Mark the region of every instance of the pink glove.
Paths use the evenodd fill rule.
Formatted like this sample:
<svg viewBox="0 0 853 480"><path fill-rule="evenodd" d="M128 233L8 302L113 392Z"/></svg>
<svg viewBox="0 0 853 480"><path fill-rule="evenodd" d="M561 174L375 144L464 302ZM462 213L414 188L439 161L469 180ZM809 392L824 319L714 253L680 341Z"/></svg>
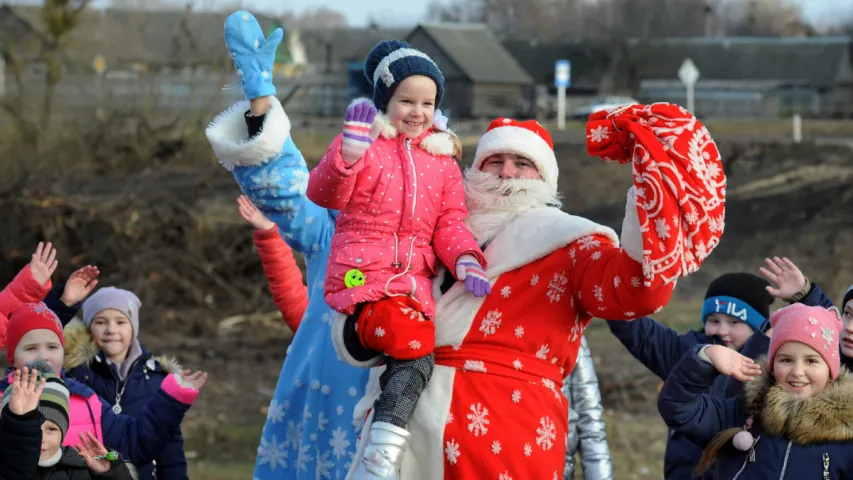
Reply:
<svg viewBox="0 0 853 480"><path fill-rule="evenodd" d="M362 102L349 107L346 113L343 131L343 140L341 150L342 155L345 161L349 163L353 163L363 156L365 152L373 143L373 139L370 135L372 125L378 110L368 102Z"/></svg>
<svg viewBox="0 0 853 480"><path fill-rule="evenodd" d="M456 263L456 276L458 280L465 281L466 290L472 293L477 297L482 297L491 293L491 288L486 275L482 267L475 257L469 254L463 254L458 259Z"/></svg>

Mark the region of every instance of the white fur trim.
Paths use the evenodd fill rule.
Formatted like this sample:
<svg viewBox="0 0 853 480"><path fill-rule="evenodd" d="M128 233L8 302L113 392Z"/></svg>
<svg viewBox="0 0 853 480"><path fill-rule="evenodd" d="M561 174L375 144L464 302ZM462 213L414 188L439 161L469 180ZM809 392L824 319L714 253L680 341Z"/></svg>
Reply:
<svg viewBox="0 0 853 480"><path fill-rule="evenodd" d="M439 267L436 275L433 280L432 284L433 298L436 301L442 297L441 287L446 277L450 272L444 265L439 262Z"/></svg>
<svg viewBox="0 0 853 480"><path fill-rule="evenodd" d="M365 449L369 436L370 425L372 424L373 417L375 412L371 411L362 428L360 434L357 438L356 449L348 471L345 477L345 480L361 480L355 478L354 475L359 465Z"/></svg>
<svg viewBox="0 0 853 480"><path fill-rule="evenodd" d="M499 276L544 257L560 248L564 247L584 236L595 234L605 235L618 246L618 238L612 229L581 217L573 216L553 207L543 207L520 215L499 232L490 243L484 253L489 266L486 273L491 285L495 284ZM472 325L475 317L483 302L483 298L474 297L467 293L462 282L458 282L436 301L436 346L461 345Z"/></svg>
<svg viewBox="0 0 853 480"><path fill-rule="evenodd" d="M423 149L432 155L451 156L455 153L455 146L452 136L455 135L451 130L447 129L444 131L436 131L422 140L420 144ZM386 139L393 139L398 137L398 130L391 123L387 115L381 112L377 111L373 126L371 130L371 138L375 138L379 136ZM372 101L365 97L360 97L351 101L349 107L365 102L374 105Z"/></svg>
<svg viewBox="0 0 853 480"><path fill-rule="evenodd" d="M377 130L379 135L386 139L392 139L397 138L398 132L396 128L391 124L390 120L387 115L381 112L377 112L377 114L374 123L375 130Z"/></svg>
<svg viewBox="0 0 853 480"><path fill-rule="evenodd" d="M214 118L206 129L205 133L219 161L227 170L232 171L234 167L262 165L280 153L291 131L291 124L288 117L278 99L273 96L270 99L270 107L265 117L262 132L249 140L244 114L250 107L250 103L244 100L236 103Z"/></svg>
<svg viewBox="0 0 853 480"><path fill-rule="evenodd" d="M402 461L400 478L407 479L444 479L444 432L452 398L456 369L441 365L436 365L432 376L427 386L421 395L407 427L411 434L408 444L408 449ZM456 419L457 422L465 419Z"/></svg>
<svg viewBox="0 0 853 480"><path fill-rule="evenodd" d="M452 133L444 132L435 132L422 140L420 145L424 150L433 155L449 156L453 156L455 152L455 146L452 137Z"/></svg>
<svg viewBox="0 0 853 480"><path fill-rule="evenodd" d="M339 360L355 367L362 368L366 368L373 367L379 364L383 359L382 355L378 355L370 359L363 361L356 360L349 352L346 347L344 339L344 328L347 316L341 313L335 312L331 329L332 341Z"/></svg>
<svg viewBox="0 0 853 480"><path fill-rule="evenodd" d="M380 383L380 378L386 369L386 365L381 365L369 369L369 373L368 380L365 387L365 394L356 404L353 411L353 419L363 419L373 407L381 392Z"/></svg>
<svg viewBox="0 0 853 480"><path fill-rule="evenodd" d="M456 369L441 365L436 365L432 377L420 397L414 412L406 428L412 435L408 443L408 448L401 465L400 478L413 478L435 480L443 480L444 430L447 423ZM366 395L358 403L354 412L354 419L367 418L357 442L352 464L346 478L356 480L353 475L362 458L375 411L367 413L367 409L371 409L379 393L378 379L385 367L381 369L373 369Z"/></svg>
<svg viewBox="0 0 853 480"><path fill-rule="evenodd" d="M483 161L490 156L499 153L510 153L523 156L534 162L545 182L556 192L559 173L555 153L544 139L532 131L521 127L513 126L496 127L485 133L479 140L473 165L474 169L479 169Z"/></svg>
<svg viewBox="0 0 853 480"><path fill-rule="evenodd" d="M620 238L623 250L633 259L642 264L643 262L643 246L642 229L639 220L635 195L635 186L632 186L627 193L625 217L624 216L621 234Z"/></svg>
<svg viewBox="0 0 853 480"><path fill-rule="evenodd" d="M418 57L426 59L438 68L434 61L426 54L418 50L411 48L401 48L394 51L382 58L373 74L373 84L376 85L380 77L387 88L389 88L394 85L396 80L390 70L390 65L394 62L407 57Z"/></svg>

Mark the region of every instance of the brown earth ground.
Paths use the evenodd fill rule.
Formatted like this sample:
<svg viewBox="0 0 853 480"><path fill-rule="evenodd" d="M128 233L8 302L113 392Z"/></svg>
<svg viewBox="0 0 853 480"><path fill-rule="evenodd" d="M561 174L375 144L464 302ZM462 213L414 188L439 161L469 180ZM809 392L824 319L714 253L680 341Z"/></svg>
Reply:
<svg viewBox="0 0 853 480"><path fill-rule="evenodd" d="M209 371L212 377L195 407L190 410L184 428L192 479L249 479L260 433L291 334L274 311L251 240L251 229L239 219L233 200L240 192L228 173L216 166L202 136L195 133L165 140L147 138L137 130L126 143L94 144L91 136L58 143L31 156L0 141L0 190L0 249L6 260L0 266L0 278L10 278L24 265L33 246L42 238L52 239L60 248L59 282L81 265L98 264L102 272L101 285L116 284L135 290L145 302L142 341L152 351L177 355L184 365ZM702 293L709 280L722 272L736 270L756 271L766 255L788 255L832 295L853 281L853 272L843 257L853 245L853 192L848 187L853 177L853 150L845 146L793 145L776 141L785 136L787 126L780 125L719 124L719 142L729 180L726 231L722 243L698 273L680 282L673 300L657 319L678 329L696 328ZM628 355L601 322L593 322L587 332L596 362L607 414L609 442L615 458L616 479L660 479L667 433L654 408L659 381ZM630 167L605 164L584 154L581 129L576 124L556 136L565 209L620 229L625 192L630 183ZM295 133L295 139L309 161L318 159L330 133ZM821 132L834 140L850 138L853 124L843 123ZM468 161L473 154L473 145L467 148Z"/></svg>

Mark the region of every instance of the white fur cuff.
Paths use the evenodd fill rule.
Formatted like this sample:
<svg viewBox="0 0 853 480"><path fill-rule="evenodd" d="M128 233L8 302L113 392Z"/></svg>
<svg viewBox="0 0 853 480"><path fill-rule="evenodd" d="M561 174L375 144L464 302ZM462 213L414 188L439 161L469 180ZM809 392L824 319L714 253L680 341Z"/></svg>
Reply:
<svg viewBox="0 0 853 480"><path fill-rule="evenodd" d="M625 218L624 216L620 240L621 248L633 259L642 264L643 260L643 243L642 232L637 211L637 201L635 195L635 186L632 186L627 193Z"/></svg>
<svg viewBox="0 0 853 480"><path fill-rule="evenodd" d="M270 96L270 107L266 115L261 133L250 139L244 117L245 112L249 109L250 103L244 100L236 103L212 120L205 132L208 139L219 161L227 170L232 171L234 167L262 165L280 153L291 131L291 124L288 117L278 99Z"/></svg>
<svg viewBox="0 0 853 480"><path fill-rule="evenodd" d="M384 358L381 354L364 361L359 361L352 356L345 345L344 336L344 328L346 321L346 315L339 313L335 313L335 317L331 328L332 342L339 360L355 367L362 368L369 368L379 365Z"/></svg>

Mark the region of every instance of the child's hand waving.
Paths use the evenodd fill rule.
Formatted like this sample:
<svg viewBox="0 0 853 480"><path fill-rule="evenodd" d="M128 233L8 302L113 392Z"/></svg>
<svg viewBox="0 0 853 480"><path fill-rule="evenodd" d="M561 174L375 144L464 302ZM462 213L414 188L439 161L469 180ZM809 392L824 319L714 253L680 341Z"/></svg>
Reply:
<svg viewBox="0 0 853 480"><path fill-rule="evenodd" d="M29 265L33 277L40 285L44 285L50 278L55 271L58 265L58 261L56 258L56 250L49 241L46 245L40 241Z"/></svg>
<svg viewBox="0 0 853 480"><path fill-rule="evenodd" d="M73 306L85 299L94 289L97 285L100 272L96 266L88 265L77 270L71 275L65 285L61 300L66 306Z"/></svg>
<svg viewBox="0 0 853 480"><path fill-rule="evenodd" d="M790 299L801 293L805 296L809 285L805 277L797 266L787 258L774 257L765 259L768 268L760 267L758 271L772 284L766 288L768 292L775 297L783 300Z"/></svg>
<svg viewBox="0 0 853 480"><path fill-rule="evenodd" d="M344 123L341 151L342 156L345 161L350 164L354 163L363 156L366 151L372 144L374 139L371 135L372 126L378 111L371 103L364 101L351 106L347 110Z"/></svg>
<svg viewBox="0 0 853 480"><path fill-rule="evenodd" d="M38 408L40 397L45 387L46 381L44 378L38 379L38 370L25 368L14 371L13 380L11 385L12 391L8 407L11 413L18 415L23 415L32 411Z"/></svg>
<svg viewBox="0 0 853 480"><path fill-rule="evenodd" d="M99 475L104 474L110 471L112 462L108 458L109 452L101 442L90 432L80 433L80 443L75 447L78 452L85 462L90 471Z"/></svg>
<svg viewBox="0 0 853 480"><path fill-rule="evenodd" d="M275 227L275 224L266 217L245 195L242 195L237 198L237 202L239 207L239 211L242 217L257 230L267 230Z"/></svg>
<svg viewBox="0 0 853 480"><path fill-rule="evenodd" d="M732 349L719 345L712 345L704 349L704 353L719 372L725 375L733 377L743 382L753 381L761 372L760 366L751 359L739 353Z"/></svg>

